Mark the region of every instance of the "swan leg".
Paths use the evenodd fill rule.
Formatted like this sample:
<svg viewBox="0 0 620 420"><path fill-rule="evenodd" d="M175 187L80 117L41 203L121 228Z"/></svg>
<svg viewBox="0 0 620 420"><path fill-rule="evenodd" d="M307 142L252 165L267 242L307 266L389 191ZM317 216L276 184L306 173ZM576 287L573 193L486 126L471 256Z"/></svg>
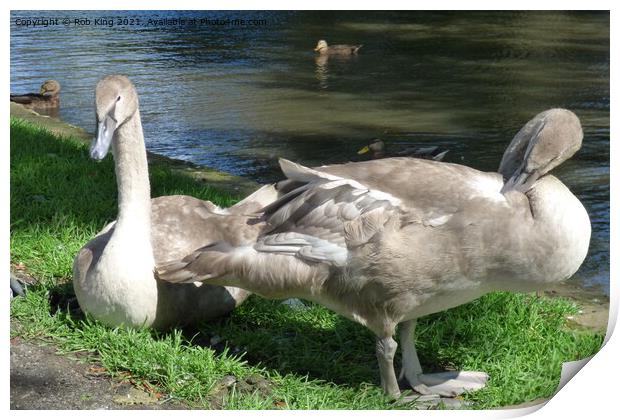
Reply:
<svg viewBox="0 0 620 420"><path fill-rule="evenodd" d="M430 395L434 393L418 378L422 375L422 370L415 347L414 338L416 319L411 319L400 324L399 329L402 358L402 365L399 377L400 381L404 378L408 381L413 390L423 395Z"/></svg>
<svg viewBox="0 0 620 420"><path fill-rule="evenodd" d="M393 362L397 347L397 342L390 336L381 338L377 338L376 345L376 354L379 366L381 381L381 385L385 393L391 397L396 398L400 397L400 391L396 377Z"/></svg>
<svg viewBox="0 0 620 420"><path fill-rule="evenodd" d="M455 397L465 392L478 390L484 387L488 379L488 375L483 372L470 372L466 371L456 372L445 372L429 374L423 374L421 366L416 352L413 335L415 331L416 319L401 322L400 329L400 338L402 349L402 369L400 375L400 379L406 378L413 390L423 395L437 395L445 397Z"/></svg>

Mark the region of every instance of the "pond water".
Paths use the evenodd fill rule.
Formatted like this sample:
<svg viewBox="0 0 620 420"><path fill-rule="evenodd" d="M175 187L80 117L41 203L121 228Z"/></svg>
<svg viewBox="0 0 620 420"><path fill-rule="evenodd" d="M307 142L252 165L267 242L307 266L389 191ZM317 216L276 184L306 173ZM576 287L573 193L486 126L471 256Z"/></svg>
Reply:
<svg viewBox="0 0 620 420"><path fill-rule="evenodd" d="M143 123L148 150L265 182L279 178L275 162L279 155L311 166L357 159L356 151L374 137L381 137L393 152L408 146L440 145L451 149L445 160L485 170L495 170L509 141L524 123L540 111L552 107L570 108L581 118L585 135L582 151L555 172L580 198L591 216L593 233L589 256L572 282L609 293L609 84L610 50L608 13L562 12L171 12L144 11L114 12L12 11L11 16L11 93L36 92L44 80L54 78L62 84L60 118L94 132L93 91L98 78L111 73L127 74L139 90ZM312 50L320 38L332 43L363 43L359 55L348 59L319 59ZM29 19L46 18L48 26L25 26Z"/></svg>

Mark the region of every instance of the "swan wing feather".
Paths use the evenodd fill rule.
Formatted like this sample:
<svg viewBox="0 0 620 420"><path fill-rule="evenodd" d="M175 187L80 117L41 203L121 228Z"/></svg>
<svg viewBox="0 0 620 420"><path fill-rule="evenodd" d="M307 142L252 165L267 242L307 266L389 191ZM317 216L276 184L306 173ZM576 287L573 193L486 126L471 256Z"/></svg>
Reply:
<svg viewBox="0 0 620 420"><path fill-rule="evenodd" d="M346 265L349 250L369 242L377 233L381 232L387 222L393 218L399 218L407 212L399 204L398 200L379 191L369 189L356 181L321 172L320 170L307 168L289 161L281 160L282 168L289 180L306 183L286 194L265 208L263 217L269 228L254 246L255 251L291 255L309 262L320 262L338 266Z"/></svg>

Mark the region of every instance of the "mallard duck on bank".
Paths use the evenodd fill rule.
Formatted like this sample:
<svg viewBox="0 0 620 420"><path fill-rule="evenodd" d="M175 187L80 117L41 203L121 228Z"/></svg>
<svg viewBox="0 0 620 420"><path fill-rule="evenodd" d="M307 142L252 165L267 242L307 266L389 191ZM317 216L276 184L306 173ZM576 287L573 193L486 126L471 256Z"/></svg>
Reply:
<svg viewBox="0 0 620 420"><path fill-rule="evenodd" d="M10 94L10 101L21 104L30 109L46 109L59 107L60 103L60 98L59 96L61 88L59 82L52 80L47 80L42 85L40 89L40 93L32 93L17 95L19 94Z"/></svg>

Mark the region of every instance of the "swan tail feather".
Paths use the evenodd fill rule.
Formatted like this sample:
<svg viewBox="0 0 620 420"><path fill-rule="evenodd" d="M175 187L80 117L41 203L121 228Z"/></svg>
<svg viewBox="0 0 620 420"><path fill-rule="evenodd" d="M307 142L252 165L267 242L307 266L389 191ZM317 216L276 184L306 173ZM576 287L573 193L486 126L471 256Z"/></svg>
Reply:
<svg viewBox="0 0 620 420"><path fill-rule="evenodd" d="M188 283L204 281L221 276L227 273L228 269L228 252L231 248L229 244L224 242L217 242L198 249L180 260L175 260L162 263L155 268L155 275L160 280L172 283Z"/></svg>

